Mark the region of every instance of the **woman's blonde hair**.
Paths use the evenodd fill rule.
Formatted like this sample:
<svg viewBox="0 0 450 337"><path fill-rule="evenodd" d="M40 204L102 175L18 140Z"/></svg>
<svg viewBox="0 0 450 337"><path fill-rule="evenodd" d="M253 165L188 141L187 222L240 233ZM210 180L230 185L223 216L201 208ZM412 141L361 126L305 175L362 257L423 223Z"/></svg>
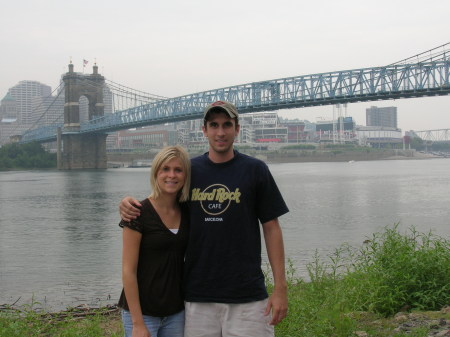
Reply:
<svg viewBox="0 0 450 337"><path fill-rule="evenodd" d="M156 181L157 175L163 164L175 158L179 159L183 170L186 176L185 178L185 182L182 188L179 192L178 197L178 202L186 202L189 198L190 187L191 171L191 167L190 160L189 156L187 152L182 146L177 145L175 146L169 146L162 149L154 158L152 164L150 176L150 183L152 188L152 192L150 195L151 198L156 199L161 195L161 191Z"/></svg>

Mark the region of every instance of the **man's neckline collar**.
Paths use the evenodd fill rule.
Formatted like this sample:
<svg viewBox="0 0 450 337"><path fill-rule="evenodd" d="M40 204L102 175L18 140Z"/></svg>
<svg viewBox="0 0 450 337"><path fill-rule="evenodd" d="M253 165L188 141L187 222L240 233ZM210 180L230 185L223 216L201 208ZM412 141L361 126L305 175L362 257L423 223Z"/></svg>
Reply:
<svg viewBox="0 0 450 337"><path fill-rule="evenodd" d="M222 162L215 162L210 159L209 155L209 151L204 154L206 158L208 161L209 162L215 165L220 165L229 163L233 161L239 154L239 152L235 149L233 149L233 157L230 159L226 161Z"/></svg>

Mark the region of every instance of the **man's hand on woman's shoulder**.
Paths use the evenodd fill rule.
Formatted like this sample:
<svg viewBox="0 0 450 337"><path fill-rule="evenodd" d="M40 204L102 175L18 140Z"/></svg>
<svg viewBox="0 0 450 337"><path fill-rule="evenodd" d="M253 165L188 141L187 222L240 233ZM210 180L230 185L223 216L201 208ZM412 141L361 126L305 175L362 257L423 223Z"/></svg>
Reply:
<svg viewBox="0 0 450 337"><path fill-rule="evenodd" d="M129 222L134 219L135 219L140 215L140 211L138 207L142 207L141 206L140 202L132 197L128 196L124 198L120 202L119 206L119 210L121 218L125 221Z"/></svg>

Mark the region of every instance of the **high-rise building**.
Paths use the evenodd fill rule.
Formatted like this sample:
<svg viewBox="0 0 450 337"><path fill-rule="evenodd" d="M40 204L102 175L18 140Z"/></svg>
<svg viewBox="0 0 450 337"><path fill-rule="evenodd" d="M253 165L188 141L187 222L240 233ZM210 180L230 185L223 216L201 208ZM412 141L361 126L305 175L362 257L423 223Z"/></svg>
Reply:
<svg viewBox="0 0 450 337"><path fill-rule="evenodd" d="M384 127L397 128L397 107L385 107L379 108L381 107L372 106L366 110L366 126L373 126Z"/></svg>
<svg viewBox="0 0 450 337"><path fill-rule="evenodd" d="M8 90L11 97L15 99L17 103L17 122L22 126L28 125L32 125L33 104L32 102L35 97L46 97L51 95L51 87L36 81L32 81L24 80L26 81L21 81L16 85Z"/></svg>
<svg viewBox="0 0 450 337"><path fill-rule="evenodd" d="M14 134L15 130L17 127L17 103L15 99L8 93L0 102L0 145L4 144L9 142L10 137Z"/></svg>

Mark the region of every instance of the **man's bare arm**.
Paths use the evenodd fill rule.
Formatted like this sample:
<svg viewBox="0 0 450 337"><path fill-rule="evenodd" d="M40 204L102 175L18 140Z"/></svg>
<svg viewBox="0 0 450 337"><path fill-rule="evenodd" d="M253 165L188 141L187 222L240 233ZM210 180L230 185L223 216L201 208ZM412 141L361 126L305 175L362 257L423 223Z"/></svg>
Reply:
<svg viewBox="0 0 450 337"><path fill-rule="evenodd" d="M270 323L272 325L276 325L282 321L286 317L288 308L287 287L285 272L285 261L284 246L281 228L277 219L273 219L263 224L263 230L269 261L272 270L274 282L274 287L273 292L269 299L265 314L268 315L271 309L272 311L272 319Z"/></svg>
<svg viewBox="0 0 450 337"><path fill-rule="evenodd" d="M140 202L132 197L128 196L124 198L120 201L119 208L120 215L123 220L128 222L132 220L137 218L140 214L140 210L136 207L141 207L141 206Z"/></svg>

